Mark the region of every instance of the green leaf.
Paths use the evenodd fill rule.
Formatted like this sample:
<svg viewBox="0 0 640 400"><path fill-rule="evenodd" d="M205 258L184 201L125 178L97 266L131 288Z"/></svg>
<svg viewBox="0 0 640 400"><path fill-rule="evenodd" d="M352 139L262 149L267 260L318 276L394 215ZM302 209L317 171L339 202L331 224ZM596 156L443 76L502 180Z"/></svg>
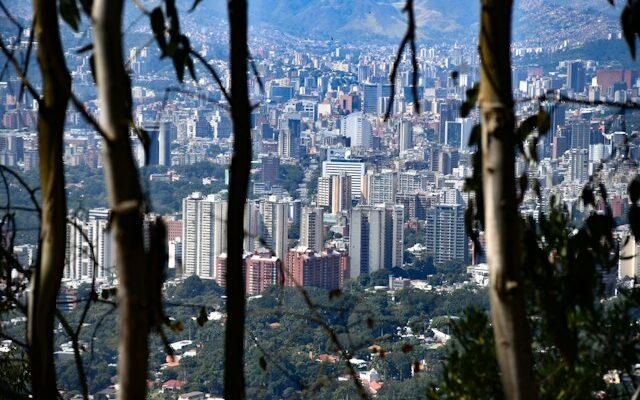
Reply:
<svg viewBox="0 0 640 400"><path fill-rule="evenodd" d="M77 32L79 28L80 15L78 7L75 0L60 0L59 8L60 14L62 18L73 30Z"/></svg>
<svg viewBox="0 0 640 400"><path fill-rule="evenodd" d="M631 57L635 60L636 54L635 31L634 26L634 17L632 9L628 4L624 9L621 15L621 23L623 35L631 53Z"/></svg>

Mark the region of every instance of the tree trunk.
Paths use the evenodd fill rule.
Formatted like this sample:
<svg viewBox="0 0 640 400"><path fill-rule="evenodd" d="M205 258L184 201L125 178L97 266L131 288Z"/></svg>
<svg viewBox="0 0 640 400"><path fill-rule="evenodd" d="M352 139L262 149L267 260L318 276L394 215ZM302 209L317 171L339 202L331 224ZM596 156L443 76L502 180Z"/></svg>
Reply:
<svg viewBox="0 0 640 400"><path fill-rule="evenodd" d="M38 46L38 59L43 79L43 96L39 104L38 135L42 205L40 243L38 262L32 281L28 311L28 338L33 398L54 398L58 396L53 355L53 332L57 296L64 269L66 237L66 206L63 159L63 140L65 116L70 94L71 80L66 65L59 32L58 15L55 1L34 0L35 33Z"/></svg>
<svg viewBox="0 0 640 400"><path fill-rule="evenodd" d="M537 399L537 392L532 369L532 355L523 297L521 280L519 239L520 235L515 186L514 116L511 79L511 61L510 57L512 0L482 0L482 7L480 41L481 79L479 96L482 130L482 168L487 256L490 269L490 295L493 326L496 343L497 358L501 371L504 390L507 399Z"/></svg>
<svg viewBox="0 0 640 400"><path fill-rule="evenodd" d="M228 0L228 7L230 27L231 108L234 131L234 149L230 172L230 178L227 241L228 251L226 284L227 300L227 325L225 333L225 360L224 389L226 399L245 399L244 361L245 297L245 289L242 269L243 257L244 222L244 209L246 204L251 158L250 115L251 111L247 83L248 59L247 0Z"/></svg>
<svg viewBox="0 0 640 400"><path fill-rule="evenodd" d="M131 121L131 90L130 79L124 68L122 34L123 0L95 0L92 11L96 73L101 124L105 137L103 144L103 161L111 211L111 227L116 244L116 259L118 282L118 296L119 350L118 373L120 388L118 396L123 400L145 399L146 385L148 362L148 341L150 311L148 301L148 274L143 241L143 197L130 145L129 132Z"/></svg>

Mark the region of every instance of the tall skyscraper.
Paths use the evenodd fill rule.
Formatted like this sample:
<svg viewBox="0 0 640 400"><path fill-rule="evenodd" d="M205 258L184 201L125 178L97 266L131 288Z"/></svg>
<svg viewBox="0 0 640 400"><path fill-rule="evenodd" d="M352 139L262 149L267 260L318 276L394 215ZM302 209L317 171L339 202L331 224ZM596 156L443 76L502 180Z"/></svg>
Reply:
<svg viewBox="0 0 640 400"><path fill-rule="evenodd" d="M115 248L111 234L107 228L109 213L108 208L90 209L87 218L73 218L67 225L66 257L63 277L67 279L74 280L91 280L94 276L100 280L113 275L115 264Z"/></svg>
<svg viewBox="0 0 640 400"><path fill-rule="evenodd" d="M464 217L465 208L463 204L439 204L428 209L426 217L426 241L427 253L433 255L435 264L440 265L448 261L455 260L467 261L468 255L468 242L465 230Z"/></svg>
<svg viewBox="0 0 640 400"><path fill-rule="evenodd" d="M330 205L332 214L336 214L345 211L351 211L353 194L352 193L352 176L348 176L346 172L342 172L338 175L334 175L330 177L331 181L331 190Z"/></svg>
<svg viewBox="0 0 640 400"><path fill-rule="evenodd" d="M580 93L584 90L585 84L585 71L582 62L575 61L567 64L567 79L566 86L576 92Z"/></svg>
<svg viewBox="0 0 640 400"><path fill-rule="evenodd" d="M245 209L244 224L245 234L243 247L244 247L245 252L253 252L256 248L260 247L260 236L262 233L262 218L260 214L260 203L255 200L248 200Z"/></svg>
<svg viewBox="0 0 640 400"><path fill-rule="evenodd" d="M278 259L283 259L288 248L288 227L289 203L275 196L271 196L261 204L262 208L262 216L263 238L269 248L275 255Z"/></svg>
<svg viewBox="0 0 640 400"><path fill-rule="evenodd" d="M404 209L403 205L379 205L377 206L357 206L351 212L349 236L350 277L354 278L363 273L370 273L385 268L402 267L403 239L403 229Z"/></svg>
<svg viewBox="0 0 640 400"><path fill-rule="evenodd" d="M226 251L227 210L228 204L226 200L222 200L219 196L213 195L204 196L198 192L194 192L182 201L183 225L183 242L182 251L183 271L186 276L196 275L204 279L215 279L215 272L216 258Z"/></svg>
<svg viewBox="0 0 640 400"><path fill-rule="evenodd" d="M319 206L324 207L328 209L331 207L331 193L332 189L331 184L332 176L321 176L318 178L317 189L317 193L316 202Z"/></svg>
<svg viewBox="0 0 640 400"><path fill-rule="evenodd" d="M399 125L399 142L398 144L400 155L408 150L413 148L413 129L412 122L407 120L403 120Z"/></svg>
<svg viewBox="0 0 640 400"><path fill-rule="evenodd" d="M566 156L568 157L568 166L565 178L568 182L579 183L586 182L589 177L588 169L589 165L589 153L587 149L578 148L580 149L571 149Z"/></svg>
<svg viewBox="0 0 640 400"><path fill-rule="evenodd" d="M261 163L262 181L266 183L273 184L277 183L279 175L280 159L279 157L272 155L263 155L260 157Z"/></svg>
<svg viewBox="0 0 640 400"><path fill-rule="evenodd" d="M351 193L355 198L360 198L362 190L362 182L365 171L365 163L362 161L354 159L333 159L323 162L322 169L322 176L325 177L339 175L343 173L351 178Z"/></svg>
<svg viewBox="0 0 640 400"><path fill-rule="evenodd" d="M299 137L296 137L291 129L286 128L279 131L278 140L278 154L280 158L287 159L291 159L299 157Z"/></svg>
<svg viewBox="0 0 640 400"><path fill-rule="evenodd" d="M453 147L453 148L458 149L463 145L463 126L461 122L453 121L447 121L445 124L445 131L443 144Z"/></svg>
<svg viewBox="0 0 640 400"><path fill-rule="evenodd" d="M390 98L392 87L390 84L363 84L362 87L363 98L362 107L362 112L369 114L376 114L381 115L385 113L386 109L385 105L388 104L388 99Z"/></svg>
<svg viewBox="0 0 640 400"><path fill-rule="evenodd" d="M158 165L171 166L171 151L170 147L171 141L171 122L167 121L153 122L144 123L143 128L147 133L149 141L147 150L141 141L137 141L135 152L139 166L148 165Z"/></svg>
<svg viewBox="0 0 640 400"><path fill-rule="evenodd" d="M372 130L370 122L367 119L362 112L354 112L342 118L341 134L349 138L350 140L351 147L358 147L367 148L371 147L372 141Z"/></svg>
<svg viewBox="0 0 640 400"><path fill-rule="evenodd" d="M91 237L88 225L81 218L73 218L67 225L66 252L64 273L63 276L65 279L76 280L90 280L93 274L93 270L90 257L88 257L89 251L89 243L87 239Z"/></svg>
<svg viewBox="0 0 640 400"><path fill-rule="evenodd" d="M570 149L588 149L591 142L591 133L590 124L586 121L578 121L571 124L571 134Z"/></svg>
<svg viewBox="0 0 640 400"><path fill-rule="evenodd" d="M324 246L324 242L323 209L320 207L303 207L301 215L300 238L300 245L318 252L323 250Z"/></svg>

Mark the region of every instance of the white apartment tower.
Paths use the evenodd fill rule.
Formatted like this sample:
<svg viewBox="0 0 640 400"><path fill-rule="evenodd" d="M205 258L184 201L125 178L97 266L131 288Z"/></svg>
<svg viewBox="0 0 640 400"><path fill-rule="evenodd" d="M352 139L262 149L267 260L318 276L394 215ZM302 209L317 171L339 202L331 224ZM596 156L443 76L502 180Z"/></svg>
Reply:
<svg viewBox="0 0 640 400"><path fill-rule="evenodd" d="M227 227L226 223L228 202L215 195L204 196L198 192L194 192L188 197L184 199L182 204L183 220L183 232L182 259L184 276L196 275L204 279L215 279L215 272L216 258L226 250Z"/></svg>
<svg viewBox="0 0 640 400"><path fill-rule="evenodd" d="M66 257L63 278L73 280L92 280L95 273L95 278L101 280L113 275L115 268L115 248L111 234L107 228L109 212L106 208L89 209L88 218L73 218L67 224Z"/></svg>
<svg viewBox="0 0 640 400"><path fill-rule="evenodd" d="M362 189L362 183L366 168L364 162L356 159L331 159L322 163L322 177L334 176L343 173L351 178L351 194L358 199L361 197Z"/></svg>
<svg viewBox="0 0 640 400"><path fill-rule="evenodd" d="M275 196L270 196L267 200L262 203L262 231L263 239L269 247L278 259L283 260L288 248L288 225L289 203L280 199Z"/></svg>
<svg viewBox="0 0 640 400"><path fill-rule="evenodd" d="M370 122L367 119L362 112L355 112L348 115L342 119L341 134L351 139L351 147L358 147L367 148L371 147L372 141L372 130Z"/></svg>

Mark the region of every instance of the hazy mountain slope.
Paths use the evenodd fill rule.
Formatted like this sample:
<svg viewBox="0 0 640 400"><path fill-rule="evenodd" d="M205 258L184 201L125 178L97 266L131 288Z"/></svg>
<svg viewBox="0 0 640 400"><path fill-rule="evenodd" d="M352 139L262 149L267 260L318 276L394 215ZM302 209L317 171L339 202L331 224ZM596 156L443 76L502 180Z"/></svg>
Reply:
<svg viewBox="0 0 640 400"><path fill-rule="evenodd" d="M298 36L340 40L349 42L369 40L397 41L403 34L406 28L406 16L401 12L405 0L249 0L251 25L269 27ZM556 44L565 41L589 41L604 38L610 33L618 33L620 5L616 8L611 7L606 0L516 0L514 15L514 39L532 46L551 43ZM480 0L415 0L416 11L421 41L464 41L473 40L477 37L480 6ZM202 0L196 12L183 16L202 26L211 25L211 18L226 19L226 0ZM17 2L11 10L19 16L28 18L30 14L30 2ZM189 8L194 0L177 0L182 9ZM127 4L129 13L134 14L135 10L132 4ZM142 0L149 5L159 0Z"/></svg>
<svg viewBox="0 0 640 400"><path fill-rule="evenodd" d="M250 18L252 24L274 27L292 34L349 41L378 39L385 40L398 40L406 28L406 17L402 12L404 0L250 0ZM515 40L536 41L560 41L578 38L589 40L605 37L612 30L618 29L619 10L610 6L606 0L517 0L514 15L514 36ZM416 0L416 14L422 40L467 40L477 37L480 6L480 0ZM207 11L200 15L226 17L225 0L203 0L201 7Z"/></svg>

